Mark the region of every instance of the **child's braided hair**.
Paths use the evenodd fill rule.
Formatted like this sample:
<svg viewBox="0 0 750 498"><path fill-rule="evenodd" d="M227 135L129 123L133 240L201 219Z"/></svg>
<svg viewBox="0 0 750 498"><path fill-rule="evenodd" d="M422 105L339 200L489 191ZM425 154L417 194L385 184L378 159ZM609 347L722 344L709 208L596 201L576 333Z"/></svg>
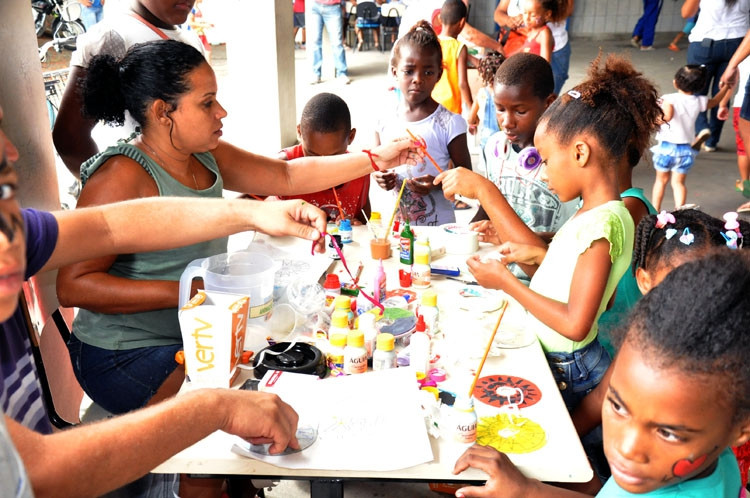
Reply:
<svg viewBox="0 0 750 498"><path fill-rule="evenodd" d="M438 37L430 23L424 20L420 20L401 38L397 41L392 51L392 55L390 63L393 67L397 67L401 55L400 51L402 46L406 44L424 49L429 48L433 49L436 53L438 67L442 67L442 49Z"/></svg>
<svg viewBox="0 0 750 498"><path fill-rule="evenodd" d="M495 74L500 66L506 59L505 55L492 51L485 55L479 62L478 67L478 73L484 85L493 85Z"/></svg>
<svg viewBox="0 0 750 498"><path fill-rule="evenodd" d="M632 268L634 273L639 268L652 272L664 267L676 267L687 259L694 259L697 252L704 252L710 248L726 246L726 239L720 234L727 231L724 227L725 222L696 209L682 209L671 212L676 222L668 224L662 228L657 228L657 215L648 215L641 220L636 229ZM743 220L738 220L740 225L739 229L744 239L743 248L750 248L750 223ZM693 236L693 241L689 246L678 240L686 227ZM667 229L673 229L677 232L668 240L667 235Z"/></svg>

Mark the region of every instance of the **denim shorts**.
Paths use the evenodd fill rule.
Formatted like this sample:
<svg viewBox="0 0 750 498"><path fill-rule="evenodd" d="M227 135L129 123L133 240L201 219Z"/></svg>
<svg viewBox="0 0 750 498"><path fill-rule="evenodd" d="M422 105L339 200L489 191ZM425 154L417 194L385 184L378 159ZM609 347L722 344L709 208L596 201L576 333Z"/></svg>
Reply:
<svg viewBox="0 0 750 498"><path fill-rule="evenodd" d="M580 349L571 353L561 352L554 352L546 353L547 360L567 408L570 413L583 398L589 392L600 383L611 362L610 356L596 338L591 343Z"/></svg>
<svg viewBox="0 0 750 498"><path fill-rule="evenodd" d="M740 112L740 117L746 120L750 120L750 98L747 93L750 92L750 79L749 79L745 86L744 91L744 97L742 105ZM743 92L743 89L738 90Z"/></svg>
<svg viewBox="0 0 750 498"><path fill-rule="evenodd" d="M653 164L655 169L660 172L668 172L670 171L682 174L687 174L693 165L697 151L693 150L689 144L675 144L663 141L654 146L650 149L653 154Z"/></svg>
<svg viewBox="0 0 750 498"><path fill-rule="evenodd" d="M83 343L73 333L68 342L68 349L70 354L74 372L82 388L92 400L106 410L114 414L122 414L145 406L166 379L178 366L174 357L176 352L184 348L182 344L148 347L125 350L109 350Z"/></svg>

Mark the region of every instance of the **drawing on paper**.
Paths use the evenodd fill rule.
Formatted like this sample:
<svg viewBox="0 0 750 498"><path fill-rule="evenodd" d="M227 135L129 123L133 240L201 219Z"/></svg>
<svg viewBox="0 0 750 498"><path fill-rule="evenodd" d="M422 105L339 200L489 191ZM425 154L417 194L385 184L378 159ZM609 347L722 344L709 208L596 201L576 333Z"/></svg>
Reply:
<svg viewBox="0 0 750 498"><path fill-rule="evenodd" d="M473 393L475 399L494 407L502 407L511 404L517 405L520 408L531 406L539 402L542 396L541 392L535 384L527 380L520 377L505 375L491 375L479 379Z"/></svg>
<svg viewBox="0 0 750 498"><path fill-rule="evenodd" d="M546 433L540 425L525 417L514 416L508 413L504 413L488 417L481 417L477 426L477 443L487 446L491 446L504 453L530 453L543 447L546 443Z"/></svg>

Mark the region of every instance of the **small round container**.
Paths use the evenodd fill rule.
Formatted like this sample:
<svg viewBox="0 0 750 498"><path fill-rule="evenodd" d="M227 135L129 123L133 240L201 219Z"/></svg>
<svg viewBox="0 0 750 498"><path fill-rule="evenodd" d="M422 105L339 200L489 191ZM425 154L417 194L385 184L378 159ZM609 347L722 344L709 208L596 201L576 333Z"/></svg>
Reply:
<svg viewBox="0 0 750 498"><path fill-rule="evenodd" d="M389 240L384 238L380 238L376 239L371 239L370 243L370 247L372 259L377 260L382 260L390 258L391 254L391 249Z"/></svg>

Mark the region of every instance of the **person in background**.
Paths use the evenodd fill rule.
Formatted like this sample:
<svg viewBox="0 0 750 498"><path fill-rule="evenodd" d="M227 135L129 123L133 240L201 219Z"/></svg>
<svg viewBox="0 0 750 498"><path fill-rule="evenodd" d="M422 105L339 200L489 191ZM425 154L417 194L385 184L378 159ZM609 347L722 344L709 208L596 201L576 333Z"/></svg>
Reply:
<svg viewBox="0 0 750 498"><path fill-rule="evenodd" d="M549 61L553 72L554 82L554 94L559 95L563 85L567 81L571 54L571 50L567 28L567 20L574 11L574 0L566 0L567 9L551 9L561 11L556 20L548 22L547 25L553 36L553 50ZM515 45L516 49L506 50L506 56L512 55L523 43L526 37L521 0L500 0L494 12L493 17L496 23L507 28L516 33L515 38L520 40Z"/></svg>
<svg viewBox="0 0 750 498"><path fill-rule="evenodd" d="M326 225L323 211L297 200L273 204L241 200L152 198L88 208L47 213L31 209L21 209L15 196L18 180L14 167L19 153L0 127L0 185L3 195L0 204L0 253L3 263L0 299L0 496L99 496L134 481L171 456L219 429L259 443L272 442L273 454L298 445L295 434L298 417L293 409L274 396L262 393L225 389L198 390L131 414L53 433L46 415L23 310L18 305L24 279L85 259L102 257L114 252L131 253L168 249L248 230L261 229L277 235L293 235L315 241L318 253L323 251L321 234ZM172 496L176 491L175 475L149 475L160 480L162 496ZM131 488L125 496L136 496ZM0 125L4 115L0 106ZM156 492L154 479L150 491Z"/></svg>
<svg viewBox="0 0 750 498"><path fill-rule="evenodd" d="M211 60L211 46L206 35L206 30L215 26L212 23L206 22L203 17L203 13L201 9L202 0L195 0L195 3L188 18L187 22L189 30L193 30L199 38L204 49L204 54L209 64Z"/></svg>
<svg viewBox="0 0 750 498"><path fill-rule="evenodd" d="M98 125L96 120L83 116L81 110L83 106L79 89L85 79L91 59L97 55L110 55L116 58L122 57L131 46L138 43L168 38L188 43L205 55L202 43L194 32L180 29L190 13L195 0L188 0L184 3L177 3L172 0L133 0L127 11L111 15L105 20L77 38L77 48L71 57L69 82L63 95L53 131L53 141L58 153L71 173L78 179L82 163L99 151L93 135L96 134L100 143L113 143L119 139L128 137L134 132L136 124L128 115L124 123L114 128Z"/></svg>
<svg viewBox="0 0 750 498"><path fill-rule="evenodd" d="M339 155L348 153L348 147L354 139L357 130L352 128L349 109L345 101L336 95L329 93L321 93L311 98L304 107L297 129L297 134L301 140L300 144L282 150L278 157L283 160L292 160L302 157ZM370 178L369 174L325 190L302 195L288 196L279 196L278 199L302 199L322 209L327 213L329 220L349 219L355 224L365 224L369 218L371 209L369 199Z"/></svg>
<svg viewBox="0 0 750 498"><path fill-rule="evenodd" d="M468 66L468 51L465 45L457 39L465 24L467 13L466 5L460 0L446 0L441 9L440 16L442 31L439 37L443 60L443 72L432 92L432 98L454 114L462 114L462 100L467 110L473 106L473 100L469 86L467 70Z"/></svg>
<svg viewBox="0 0 750 498"><path fill-rule="evenodd" d="M405 186L401 200L401 220L406 216L412 225L436 226L455 222L455 215L453 206L432 182L440 169L447 170L452 162L456 167L466 168L472 164L466 137L467 125L462 116L452 113L433 99L431 94L442 73L442 49L436 33L427 21L419 21L406 35L398 40L392 51L390 70L397 83L400 93L394 107L387 107L381 114L376 125L376 143L411 132L422 141L423 148L437 162L437 167L431 162L426 161L416 167L398 167L394 171L382 172L374 175L379 186L396 194L405 181Z"/></svg>
<svg viewBox="0 0 750 498"><path fill-rule="evenodd" d="M480 140L480 150L483 151L490 136L500 131L496 111L493 88L495 75L500 66L506 60L503 55L492 51L479 60L478 73L483 85L479 89L467 119L470 134L479 134ZM481 156L480 174L487 176L487 167L484 152Z"/></svg>
<svg viewBox="0 0 750 498"><path fill-rule="evenodd" d="M746 325L750 319L750 257L725 248L676 268L638 303L625 326L618 333L619 351L600 412L604 430L604 450L613 474L596 497L737 498L746 495L736 460L729 447L745 445L750 438L750 371L746 367L750 346ZM490 447L474 445L459 458L453 471L458 474L471 466L480 469L490 476L484 486L469 486L457 490L455 496L463 498L491 498L581 497L586 495L550 486L524 476L505 455Z"/></svg>
<svg viewBox="0 0 750 498"><path fill-rule="evenodd" d="M708 75L706 84L699 94L708 95L710 89L712 97L719 92L721 76L728 67L733 56L750 27L750 0L685 0L681 9L682 18L687 19L693 17L700 11L697 21L688 38L690 42L687 54L687 64L704 65ZM702 151L711 152L716 150L723 127L724 121L718 118L718 109L699 113L695 126L697 133L694 143L700 143L704 136L709 135L702 146Z"/></svg>
<svg viewBox="0 0 750 498"><path fill-rule="evenodd" d="M322 82L322 74L323 56L322 47L323 27L328 31L335 68L335 76L342 84L349 84L351 81L347 74L348 70L343 43L343 18L346 14L345 5L341 0L312 0L312 5L310 12L310 22L312 43L308 50L312 50L312 77L311 84L317 84Z"/></svg>
<svg viewBox="0 0 750 498"><path fill-rule="evenodd" d="M673 39L668 45L668 49L675 52L679 52L680 48L678 45L679 41L685 36L687 36L690 34L696 23L699 13L692 17L687 19L683 28Z"/></svg>
<svg viewBox="0 0 750 498"><path fill-rule="evenodd" d="M735 190L743 194L744 197L750 198L750 159L747 154L742 136L740 132L740 115L745 97L745 91L750 75L750 60L746 59L739 64L737 68L739 75L736 94L732 102L732 111L731 113L737 149L737 158L738 170L740 178L735 182ZM730 115L728 104L733 92L731 91L724 96L719 106L718 116L721 117Z"/></svg>
<svg viewBox="0 0 750 498"><path fill-rule="evenodd" d="M105 0L80 0L82 7L81 16L81 20L84 24L86 30L90 30L94 25L103 19L103 8Z"/></svg>
<svg viewBox="0 0 750 498"><path fill-rule="evenodd" d="M631 44L636 48L640 48L641 51L649 51L654 49L653 45L655 32L655 29L662 6L664 0L643 0L644 12L637 22L632 33Z"/></svg>
<svg viewBox="0 0 750 498"><path fill-rule="evenodd" d="M678 208L685 204L687 193L685 178L692 166L701 142L691 143L695 134L695 122L699 113L717 107L729 90L729 86L725 86L711 99L699 93L708 79L708 72L704 66L686 65L678 69L673 80L673 86L678 92L665 95L660 100L663 113L663 123L656 135L657 144L651 149L653 153L653 164L656 171L656 176L652 191L652 202L656 210L660 210L666 185L671 179L675 208ZM701 137L705 140L710 137L707 133Z"/></svg>
<svg viewBox="0 0 750 498"><path fill-rule="evenodd" d="M399 27L398 38L403 37L419 20L424 20L433 25L433 29L440 35L441 29L439 18L439 14L444 0L409 0ZM489 50L503 53L502 45L495 39L487 35L467 22L464 26L461 32L461 36L466 43ZM470 5L470 0L463 0L468 9Z"/></svg>
<svg viewBox="0 0 750 498"><path fill-rule="evenodd" d="M296 48L305 49L306 47L306 38L305 15L305 0L293 0L293 28L294 26L293 36ZM300 44L296 42L297 34L300 29L302 31Z"/></svg>

